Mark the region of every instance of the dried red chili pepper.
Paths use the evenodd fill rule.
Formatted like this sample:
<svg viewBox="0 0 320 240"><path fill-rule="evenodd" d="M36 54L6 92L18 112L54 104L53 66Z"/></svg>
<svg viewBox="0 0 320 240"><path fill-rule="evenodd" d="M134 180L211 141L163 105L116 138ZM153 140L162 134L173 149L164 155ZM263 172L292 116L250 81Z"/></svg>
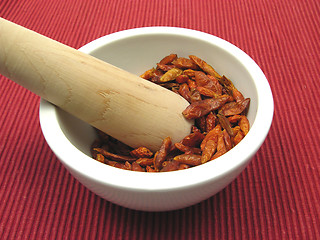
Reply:
<svg viewBox="0 0 320 240"><path fill-rule="evenodd" d="M217 148L218 140L216 136L215 138L209 139L206 143L203 152L202 151L201 162L202 164L205 163L210 160Z"/></svg>
<svg viewBox="0 0 320 240"><path fill-rule="evenodd" d="M177 54L171 54L167 56L166 56L162 59L161 59L159 63L162 64L168 64L173 62L171 61L173 61L177 58Z"/></svg>
<svg viewBox="0 0 320 240"><path fill-rule="evenodd" d="M183 154L181 155L176 156L175 155L174 160L180 163L187 164L192 166L196 166L201 164L201 155L191 154Z"/></svg>
<svg viewBox="0 0 320 240"><path fill-rule="evenodd" d="M186 146L192 147L196 147L200 145L200 144L203 140L205 136L201 133L197 132L193 132L195 133L192 133L188 135L183 139L181 141L182 144Z"/></svg>
<svg viewBox="0 0 320 240"><path fill-rule="evenodd" d="M222 91L221 85L219 83L215 78L211 76L211 77L206 74L205 73L200 71L196 71L195 74L195 80L197 87L204 88L212 91L213 92L213 96L211 97L215 97L221 95Z"/></svg>
<svg viewBox="0 0 320 240"><path fill-rule="evenodd" d="M114 154L105 150L101 148L94 148L93 150L98 152L102 154L105 158L107 158L111 160L120 161L125 161L123 162L127 161L132 162L136 160L137 159L129 156L124 156L116 154Z"/></svg>
<svg viewBox="0 0 320 240"><path fill-rule="evenodd" d="M243 101L244 99L244 97L240 91L238 91L235 87L232 91L232 95L233 97L236 101L237 102Z"/></svg>
<svg viewBox="0 0 320 240"><path fill-rule="evenodd" d="M218 78L219 80L219 81L223 87L227 90L230 95L232 94L232 90L235 88L234 85L231 80L229 80L226 76L222 75L224 76Z"/></svg>
<svg viewBox="0 0 320 240"><path fill-rule="evenodd" d="M175 147L181 151L182 152L196 154L201 154L201 150L200 148L190 147L185 145L181 143L175 143Z"/></svg>
<svg viewBox="0 0 320 240"><path fill-rule="evenodd" d="M151 166L154 162L153 158L149 158L143 157L138 159L134 162L138 163L140 166L146 166L144 167L148 166Z"/></svg>
<svg viewBox="0 0 320 240"><path fill-rule="evenodd" d="M180 89L179 87L178 93L189 102L191 102L191 95L189 87L186 83L182 83L184 84L180 84Z"/></svg>
<svg viewBox="0 0 320 240"><path fill-rule="evenodd" d="M175 171L179 169L180 163L176 161L172 160L173 161L168 161L166 165L164 166L163 167L160 171L163 172Z"/></svg>
<svg viewBox="0 0 320 240"><path fill-rule="evenodd" d="M223 109L221 109L221 114L223 114L225 116L237 115L240 114L249 106L250 100L251 99L247 98L243 100L238 102L233 102L235 103L229 105Z"/></svg>
<svg viewBox="0 0 320 240"><path fill-rule="evenodd" d="M141 75L139 76L142 78L146 79L147 80L151 79L154 75L155 69L153 68L151 69L150 69L145 72Z"/></svg>
<svg viewBox="0 0 320 240"><path fill-rule="evenodd" d="M249 132L250 126L249 122L246 116L242 115L240 120L239 123L240 128L244 134L245 135Z"/></svg>
<svg viewBox="0 0 320 240"><path fill-rule="evenodd" d="M223 95L217 98L212 98L194 102L190 105L183 111L183 115L188 119L193 119L198 118L207 114L212 111L217 109L223 106L227 101L229 97Z"/></svg>
<svg viewBox="0 0 320 240"><path fill-rule="evenodd" d="M232 149L233 146L230 135L228 134L226 130L222 130L224 131L222 132L224 139L227 152L228 151L231 149Z"/></svg>
<svg viewBox="0 0 320 240"><path fill-rule="evenodd" d="M220 124L223 129L225 129L230 136L234 136L234 135L231 124L227 118L223 115L219 113L220 114L217 114L218 119Z"/></svg>
<svg viewBox="0 0 320 240"><path fill-rule="evenodd" d="M191 69L187 69L183 71L183 75L187 75L188 77L192 79L193 78L195 77L195 73L196 71Z"/></svg>
<svg viewBox="0 0 320 240"><path fill-rule="evenodd" d="M218 79L217 80L214 76L210 75L207 75L207 76L211 81L212 87L211 87L213 91L215 91L218 95L222 95L223 88Z"/></svg>
<svg viewBox="0 0 320 240"><path fill-rule="evenodd" d="M157 69L159 69L165 72L166 72L176 67L173 65L167 65L158 63L157 65Z"/></svg>
<svg viewBox="0 0 320 240"><path fill-rule="evenodd" d="M209 132L207 134L200 145L201 150L203 151L207 141L210 139L211 139L219 135L222 130L220 124L219 124L217 125L216 125L214 129L213 129Z"/></svg>
<svg viewBox="0 0 320 240"><path fill-rule="evenodd" d="M220 82L231 96L237 101L235 102L239 102L244 100L244 98L241 92L237 90L231 80L229 80L226 76L222 76L219 80Z"/></svg>
<svg viewBox="0 0 320 240"><path fill-rule="evenodd" d="M223 134L220 134L218 138L217 147L217 152L213 155L214 156L210 159L213 160L217 158L227 152L226 146L225 145L224 138Z"/></svg>
<svg viewBox="0 0 320 240"><path fill-rule="evenodd" d="M195 70L198 69L197 63L196 65L195 62L190 59L181 57L178 58L171 62L173 63L171 64L175 65L178 68L187 69L191 69Z"/></svg>
<svg viewBox="0 0 320 240"><path fill-rule="evenodd" d="M170 137L168 137L164 139L160 148L159 151L157 151L154 157L154 166L157 171L159 171L161 168L162 163L164 162L169 152L169 150L171 146L172 142Z"/></svg>
<svg viewBox="0 0 320 240"><path fill-rule="evenodd" d="M206 116L205 121L206 127L206 131L209 132L215 127L217 122L217 118L216 114L215 114L212 112L211 112Z"/></svg>
<svg viewBox="0 0 320 240"><path fill-rule="evenodd" d="M234 145L237 145L244 137L245 136L243 132L241 130L237 132L237 133L233 139Z"/></svg>
<svg viewBox="0 0 320 240"><path fill-rule="evenodd" d="M246 116L244 115L234 115L229 117L228 118L229 122L234 124L237 123L238 123L238 125L245 135L249 132L250 126L249 122Z"/></svg>
<svg viewBox="0 0 320 240"><path fill-rule="evenodd" d="M185 83L189 80L189 77L186 75L182 74L176 77L176 82L180 84Z"/></svg>
<svg viewBox="0 0 320 240"><path fill-rule="evenodd" d="M202 70L211 75L217 78L221 78L221 76L217 73L213 67L208 64L203 60L197 57L198 56L190 55L189 58L193 60Z"/></svg>
<svg viewBox="0 0 320 240"><path fill-rule="evenodd" d="M241 118L241 115L233 115L229 117L228 118L229 122L235 124L233 123L237 123Z"/></svg>
<svg viewBox="0 0 320 240"><path fill-rule="evenodd" d="M182 74L183 71L181 69L177 68L173 67L175 68L172 68L165 73L164 73L162 77L161 75L160 82L166 82L174 80L175 78Z"/></svg>
<svg viewBox="0 0 320 240"><path fill-rule="evenodd" d="M213 98L217 98L219 95L213 91L207 88L203 87L197 87L196 89L198 90L200 94L204 96Z"/></svg>

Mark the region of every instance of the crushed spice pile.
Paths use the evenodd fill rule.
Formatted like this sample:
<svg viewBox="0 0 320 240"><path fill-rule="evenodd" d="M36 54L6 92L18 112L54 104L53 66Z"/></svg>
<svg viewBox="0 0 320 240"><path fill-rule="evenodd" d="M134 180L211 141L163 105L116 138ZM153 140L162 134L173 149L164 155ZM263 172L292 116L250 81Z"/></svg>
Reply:
<svg viewBox="0 0 320 240"><path fill-rule="evenodd" d="M98 137L91 146L91 153L93 158L98 161L111 166L127 170L147 172L165 172L185 169L199 165L215 159L227 152L239 143L249 131L250 125L246 116L250 102L250 98L245 98L241 93L226 76L220 76L215 69L203 60L196 56L190 54L189 58L179 57L175 54L171 54L161 59L155 68L146 71L140 77L166 88L184 97L190 104L182 113L186 119L194 119L195 123L192 127L190 134L177 143L172 143L170 136L164 139L159 150L154 153L145 147L141 147L134 149L98 130L97 129Z"/></svg>

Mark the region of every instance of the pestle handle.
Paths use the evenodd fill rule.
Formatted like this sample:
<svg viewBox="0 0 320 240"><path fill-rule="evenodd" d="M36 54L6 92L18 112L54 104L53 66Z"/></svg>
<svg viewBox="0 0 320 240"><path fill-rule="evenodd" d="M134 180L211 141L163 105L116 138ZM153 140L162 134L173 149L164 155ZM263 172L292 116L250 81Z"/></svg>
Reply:
<svg viewBox="0 0 320 240"><path fill-rule="evenodd" d="M163 138L170 136L173 142L177 142L190 133L191 123L183 117L182 111L188 106L188 102L177 94L91 56L4 19L0 17L0 73L60 108L132 147L146 146L153 150L159 149Z"/></svg>

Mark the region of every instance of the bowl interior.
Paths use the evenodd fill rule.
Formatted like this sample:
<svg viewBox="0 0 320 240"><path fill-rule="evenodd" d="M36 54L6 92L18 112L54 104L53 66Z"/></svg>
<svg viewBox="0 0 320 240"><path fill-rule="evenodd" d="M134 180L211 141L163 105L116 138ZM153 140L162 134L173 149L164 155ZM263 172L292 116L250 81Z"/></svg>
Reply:
<svg viewBox="0 0 320 240"><path fill-rule="evenodd" d="M248 117L251 125L254 123L258 105L258 96L256 85L250 73L242 61L241 57L235 58L240 50L218 38L212 37L213 39L201 38L196 31L191 35L179 35L179 31L175 33L147 33L136 36L130 36L123 39L119 36L115 38L108 36L99 39L80 50L125 70L138 75L151 68L165 56L171 53L176 53L182 57L187 57L190 55L196 55L204 60L214 67L219 74L226 75L245 96L251 98L251 102ZM65 135L75 147L90 157L90 145L95 138L95 134L92 127L78 119L59 109L57 113L59 123Z"/></svg>

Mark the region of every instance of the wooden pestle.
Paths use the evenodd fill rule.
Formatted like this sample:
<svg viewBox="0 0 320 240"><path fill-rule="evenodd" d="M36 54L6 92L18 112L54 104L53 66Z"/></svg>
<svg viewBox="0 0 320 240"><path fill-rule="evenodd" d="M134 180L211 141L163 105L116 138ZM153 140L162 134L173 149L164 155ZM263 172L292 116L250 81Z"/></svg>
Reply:
<svg viewBox="0 0 320 240"><path fill-rule="evenodd" d="M177 142L190 133L192 123L183 117L182 112L188 105L187 101L177 94L91 56L4 19L0 17L0 73L22 86L71 114L123 142L132 147L146 146L153 150L158 150L163 139L170 136L173 142Z"/></svg>

